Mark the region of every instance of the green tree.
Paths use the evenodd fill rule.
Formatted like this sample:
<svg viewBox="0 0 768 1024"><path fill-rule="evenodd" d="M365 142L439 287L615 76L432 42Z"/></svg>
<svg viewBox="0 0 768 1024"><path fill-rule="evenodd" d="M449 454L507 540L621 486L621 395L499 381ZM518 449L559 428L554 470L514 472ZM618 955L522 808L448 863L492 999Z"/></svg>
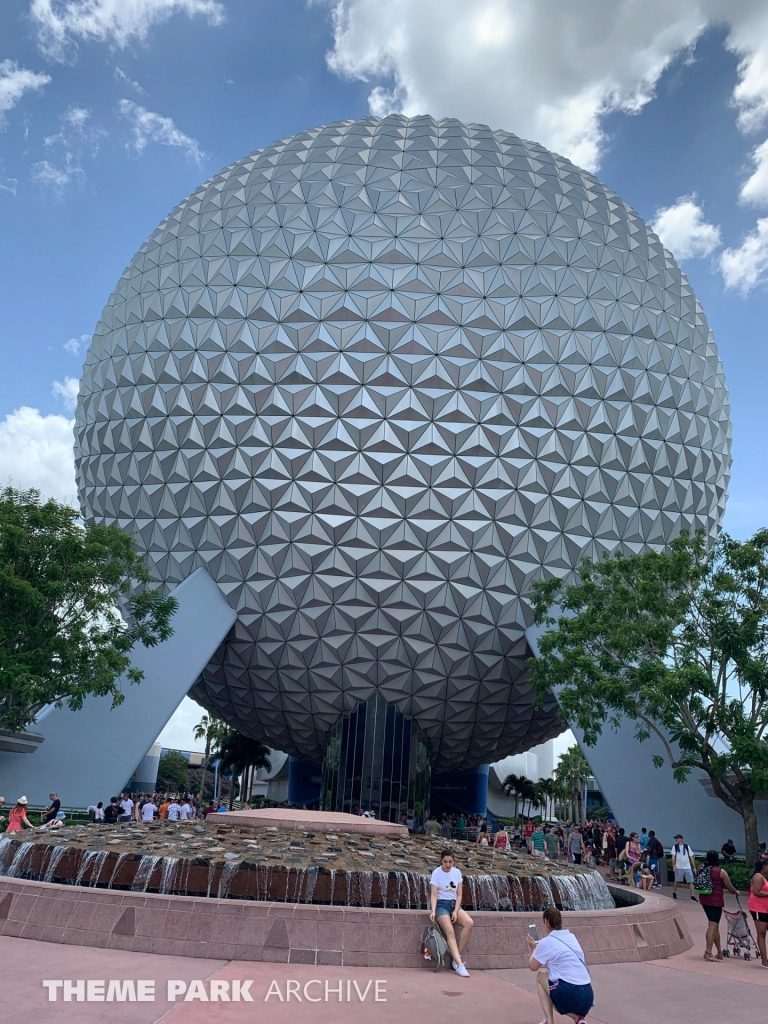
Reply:
<svg viewBox="0 0 768 1024"><path fill-rule="evenodd" d="M569 820L582 820L586 815L586 808L580 809L580 803L583 803L583 788L586 781L592 774L589 765L577 745L572 745L560 756L555 771L555 778L561 785L565 796L569 801Z"/></svg>
<svg viewBox="0 0 768 1024"><path fill-rule="evenodd" d="M125 699L118 683L121 675L138 684L144 673L131 666L130 652L138 642L150 648L172 635L170 621L177 602L148 587L150 575L130 536L113 526L80 525L78 511L53 499L43 500L38 492L6 488L0 492L0 727L17 732L29 727L42 707L52 704L80 710L87 695L111 696L113 708ZM119 600L127 614L125 620L117 609Z"/></svg>
<svg viewBox="0 0 768 1024"><path fill-rule="evenodd" d="M203 801L206 782L206 774L212 746L216 746L227 733L228 728L224 722L212 715L205 714L194 728L194 738L198 741L205 738L205 750L200 779L200 797Z"/></svg>
<svg viewBox="0 0 768 1024"><path fill-rule="evenodd" d="M517 824L518 812L519 801L526 783L529 781L525 776L519 776L511 772L503 781L502 787L508 797L514 796L514 819Z"/></svg>
<svg viewBox="0 0 768 1024"><path fill-rule="evenodd" d="M162 793L171 792L169 793L183 794L189 792L189 762L180 751L170 751L160 758L158 769L157 784L157 790Z"/></svg>
<svg viewBox="0 0 768 1024"><path fill-rule="evenodd" d="M593 745L606 724L618 726L624 718L636 723L636 738L641 741L655 735L663 752L652 759L658 768L667 763L679 783L695 768L709 776L715 795L743 818L748 861L757 857L758 839L754 800L768 788L768 529L741 543L724 534L708 552L703 534L679 536L666 551L608 557L598 563L586 561L577 570L578 582L565 586L558 580L536 583L532 597L536 622L550 627L539 640L540 657L531 661L533 680L541 695L554 687L565 719L582 731L586 744Z"/></svg>
<svg viewBox="0 0 768 1024"><path fill-rule="evenodd" d="M252 771L262 768L270 769L269 748L260 742L229 729L223 737L218 742L215 754L220 760L222 768L230 768L233 772L232 788L230 794L230 810L233 804L235 785L235 776L243 773L245 783L248 770ZM244 785L241 790L245 790L247 795L248 786Z"/></svg>

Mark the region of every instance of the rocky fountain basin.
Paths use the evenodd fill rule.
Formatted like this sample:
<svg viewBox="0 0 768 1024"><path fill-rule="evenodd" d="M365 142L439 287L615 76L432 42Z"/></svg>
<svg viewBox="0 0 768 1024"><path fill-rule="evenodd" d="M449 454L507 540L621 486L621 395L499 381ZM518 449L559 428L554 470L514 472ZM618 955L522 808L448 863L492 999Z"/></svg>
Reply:
<svg viewBox="0 0 768 1024"><path fill-rule="evenodd" d="M428 908L430 874L439 863L445 840L439 837L373 834L337 830L326 831L242 823L229 814L226 821L129 823L113 826L93 824L14 834L0 838L0 876L102 889L243 900L414 910ZM538 859L517 851L505 852L454 839L450 844L465 881L462 902L466 909L481 911L530 911L554 904L566 910L607 910L616 905L601 875L589 868Z"/></svg>

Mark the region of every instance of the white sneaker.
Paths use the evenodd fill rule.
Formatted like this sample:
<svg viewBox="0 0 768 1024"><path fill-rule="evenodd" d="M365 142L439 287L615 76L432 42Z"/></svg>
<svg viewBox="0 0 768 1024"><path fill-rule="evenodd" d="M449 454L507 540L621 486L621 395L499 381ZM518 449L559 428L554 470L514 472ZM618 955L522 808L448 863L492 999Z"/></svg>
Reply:
<svg viewBox="0 0 768 1024"><path fill-rule="evenodd" d="M454 961L452 961L452 966L457 975L461 977L469 977L469 973L467 969L463 963L458 964Z"/></svg>

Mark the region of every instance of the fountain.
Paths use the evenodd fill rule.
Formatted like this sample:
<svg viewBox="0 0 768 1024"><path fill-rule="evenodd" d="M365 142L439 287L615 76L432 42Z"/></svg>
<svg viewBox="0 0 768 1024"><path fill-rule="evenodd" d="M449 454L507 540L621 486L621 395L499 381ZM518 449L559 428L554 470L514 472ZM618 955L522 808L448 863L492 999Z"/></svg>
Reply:
<svg viewBox="0 0 768 1024"><path fill-rule="evenodd" d="M158 822L112 826L94 824L61 828L54 834L47 832L5 837L0 844L0 875L98 888L231 899L425 911L429 902L429 876L439 862L443 841L430 836L321 832L214 821L204 822ZM613 908L614 902L602 877L588 868L533 858L524 853L483 848L461 839L452 843L457 864L466 878L462 900L466 910L523 911L555 905L568 910Z"/></svg>
<svg viewBox="0 0 768 1024"><path fill-rule="evenodd" d="M0 836L0 934L103 947L183 955L233 958L319 965L425 966L418 945L429 903L431 871L439 864L444 841L438 837L409 835L398 826L379 822L367 833L364 819L355 818L348 829L346 816L291 811L283 821L273 809L268 824L255 812L214 815L204 822L193 821L79 825ZM461 900L475 920L473 967L523 967L527 962L527 927L538 920L543 907L555 905L570 913L567 924L588 943L591 963L662 958L691 948L686 924L677 905L657 894L615 889L618 906L601 875L588 868L455 840L451 845L465 881ZM172 907L184 908L185 938L178 936L180 914L165 912ZM214 926L223 938L213 942L205 938ZM31 912L35 900L40 906L39 924ZM60 900L58 915L49 911Z"/></svg>

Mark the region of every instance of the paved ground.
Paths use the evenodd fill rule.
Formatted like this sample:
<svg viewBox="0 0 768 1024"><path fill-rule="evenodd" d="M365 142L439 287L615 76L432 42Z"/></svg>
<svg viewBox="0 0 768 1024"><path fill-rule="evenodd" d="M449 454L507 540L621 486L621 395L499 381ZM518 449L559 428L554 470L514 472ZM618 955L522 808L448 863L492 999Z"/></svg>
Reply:
<svg viewBox="0 0 768 1024"><path fill-rule="evenodd" d="M448 972L325 968L215 961L57 945L0 936L0 981L3 993L2 1021L12 1024L34 1018L36 1024L152 1024L162 1019L165 1024L238 1024L267 1016L272 1020L294 1024L334 1024L365 1019L373 1024L418 1020L420 1024L447 1024L489 1020L513 1024L537 1024L541 1019L532 973L522 970L475 972L465 981ZM768 1006L768 971L737 959L713 965L702 961L704 913L686 898L681 902L697 947L687 953L665 961L592 967L597 1003L589 1019L596 1024L631 1024L651 1020L673 1020L678 1024L708 1021L749 1024L765 1019ZM42 979L154 980L155 1002L63 1002L60 991L57 1003L49 1003ZM187 984L198 979L208 994L211 982L247 983L254 1002L168 1002L168 979ZM286 1000L289 981L302 998ZM379 1000L375 1001L377 979Z"/></svg>

